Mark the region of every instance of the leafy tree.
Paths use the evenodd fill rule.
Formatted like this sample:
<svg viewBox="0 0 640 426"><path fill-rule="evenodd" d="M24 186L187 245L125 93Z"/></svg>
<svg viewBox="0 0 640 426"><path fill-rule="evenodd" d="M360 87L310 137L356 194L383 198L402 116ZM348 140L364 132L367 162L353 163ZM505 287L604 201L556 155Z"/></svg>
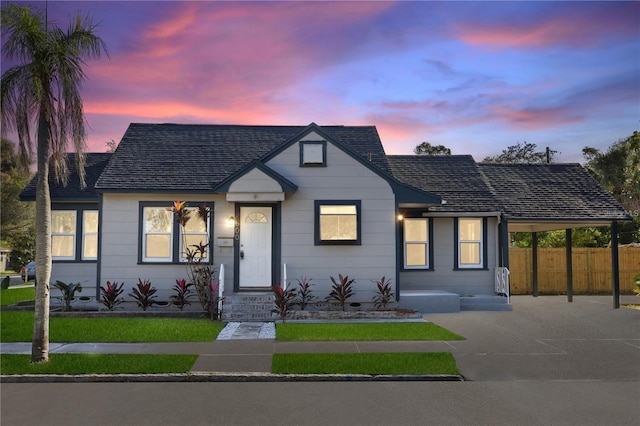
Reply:
<svg viewBox="0 0 640 426"><path fill-rule="evenodd" d="M110 139L112 140L106 142L105 144L107 148L106 152L111 153L115 152L116 149L118 144L114 139Z"/></svg>
<svg viewBox="0 0 640 426"><path fill-rule="evenodd" d="M554 156L559 152L548 148L548 156L547 151L541 152L536 151L537 145L526 141L522 143L518 142L516 145L512 145L503 150L501 154L496 156L489 156L484 159L483 162L500 163L518 163L541 164L551 162L553 162ZM547 156L549 157L549 161L547 161Z"/></svg>
<svg viewBox="0 0 640 426"><path fill-rule="evenodd" d="M609 243L611 236L610 227L599 227L597 228L577 228L572 230L572 245L576 247L604 247ZM550 231L538 232L538 247L545 248L555 247L556 248L565 247L565 230ZM532 234L527 232L511 232L512 244L517 247L528 248L532 247Z"/></svg>
<svg viewBox="0 0 640 426"><path fill-rule="evenodd" d="M600 184L627 210L632 210L640 208L640 133L636 131L626 139L620 140L611 145L606 152L590 147L583 147L583 155L587 161L585 167Z"/></svg>
<svg viewBox="0 0 640 426"><path fill-rule="evenodd" d="M88 18L84 19L79 15L71 23L66 32L56 26L49 28L44 11L8 3L2 7L1 20L3 38L2 53L4 58L18 62L3 74L1 79L2 129L17 131L21 159L34 151L31 133L32 126L37 123L36 149L37 156L36 217L36 263L37 279L34 327L31 362L49 361L49 317L51 262L51 203L49 187L49 168L51 164L56 180L65 183L68 175L66 160L66 145L71 138L76 154L78 173L84 183L84 158L82 154L85 144L86 132L80 88L85 76L82 68L85 64L85 59L99 58L105 46L101 39L94 34L95 27Z"/></svg>
<svg viewBox="0 0 640 426"><path fill-rule="evenodd" d="M25 164L25 160L28 166L28 159L20 159L16 153L12 141L2 137L0 151L0 176L1 180L0 203L2 207L0 211L0 233L3 243L12 249L11 258L11 269L16 270L33 259L35 242L35 207L32 202L19 202L19 194L31 179L31 174Z"/></svg>
<svg viewBox="0 0 640 426"><path fill-rule="evenodd" d="M582 152L587 161L585 167L601 186L611 194L627 211L634 220L630 222L622 222L619 227L620 243L625 244L632 242L640 242L640 132L634 131L632 135L625 139L620 140L614 143L604 152L592 147L584 147Z"/></svg>
<svg viewBox="0 0 640 426"><path fill-rule="evenodd" d="M451 155L451 150L443 145L432 145L428 142L425 141L418 145L414 149L414 154L419 155Z"/></svg>

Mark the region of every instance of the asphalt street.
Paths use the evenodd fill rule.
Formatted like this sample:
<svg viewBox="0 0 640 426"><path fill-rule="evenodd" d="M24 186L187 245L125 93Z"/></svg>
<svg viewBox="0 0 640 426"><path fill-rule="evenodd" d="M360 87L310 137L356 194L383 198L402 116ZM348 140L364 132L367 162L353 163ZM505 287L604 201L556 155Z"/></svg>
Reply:
<svg viewBox="0 0 640 426"><path fill-rule="evenodd" d="M629 308L613 309L610 296L574 296L573 304L560 297L513 297L513 312L462 312L458 314L427 314L425 318L464 336L466 340L435 344L448 346L467 382L418 382L404 381L382 382L331 382L219 383L3 383L0 388L1 425L371 425L640 425L640 311ZM289 350L275 342L272 350ZM402 350L406 342L398 342L397 349Z"/></svg>

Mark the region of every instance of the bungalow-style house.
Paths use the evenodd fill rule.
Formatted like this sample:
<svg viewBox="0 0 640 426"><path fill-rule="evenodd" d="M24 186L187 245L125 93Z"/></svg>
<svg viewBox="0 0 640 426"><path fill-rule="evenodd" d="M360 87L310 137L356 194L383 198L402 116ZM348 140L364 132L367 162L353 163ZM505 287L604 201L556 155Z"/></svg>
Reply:
<svg viewBox="0 0 640 426"><path fill-rule="evenodd" d="M205 261L224 273L223 282L225 301L242 294L268 293L272 285L295 285L298 278L311 278L317 301L329 294L331 279L339 274L355 279L353 303L367 304L374 298L377 279L391 279L399 306L431 312L458 311L469 303L489 299L489 309L508 308L507 297L496 297L497 293L508 296L508 231L534 231L612 224L628 218L624 210L578 164L510 165L476 163L471 156L386 156L375 126L319 126L313 123L307 126L131 124L114 153L87 154L87 188L81 189L76 175L66 187L52 183L53 265L52 281L82 282L85 294L99 299L99 287L110 281L125 282L125 296L140 279L149 279L158 290L158 300L169 300L176 279L186 278L183 241L209 243ZM210 208L209 222L181 228L169 211L176 200L186 201L190 209L202 205ZM22 200L35 200L34 181L23 191Z"/></svg>

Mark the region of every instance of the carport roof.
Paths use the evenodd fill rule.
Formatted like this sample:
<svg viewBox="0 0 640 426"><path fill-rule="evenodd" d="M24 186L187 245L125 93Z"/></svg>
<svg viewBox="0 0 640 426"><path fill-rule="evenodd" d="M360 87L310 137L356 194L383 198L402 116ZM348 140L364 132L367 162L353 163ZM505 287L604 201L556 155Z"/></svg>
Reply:
<svg viewBox="0 0 640 426"><path fill-rule="evenodd" d="M489 181L494 192L501 202L503 214L512 225L510 229L520 227L526 230L559 229L563 228L605 225L614 220L626 220L630 219L620 204L596 182L580 164L509 164L479 163L480 169Z"/></svg>

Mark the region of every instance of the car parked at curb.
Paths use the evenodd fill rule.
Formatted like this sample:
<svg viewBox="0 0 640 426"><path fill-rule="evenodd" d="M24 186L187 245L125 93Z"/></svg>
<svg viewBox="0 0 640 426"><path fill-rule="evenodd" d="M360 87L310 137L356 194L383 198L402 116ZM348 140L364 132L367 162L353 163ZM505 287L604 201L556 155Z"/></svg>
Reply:
<svg viewBox="0 0 640 426"><path fill-rule="evenodd" d="M24 281L28 281L36 278L36 265L35 261L33 261L28 263L23 267L21 269L21 277Z"/></svg>

